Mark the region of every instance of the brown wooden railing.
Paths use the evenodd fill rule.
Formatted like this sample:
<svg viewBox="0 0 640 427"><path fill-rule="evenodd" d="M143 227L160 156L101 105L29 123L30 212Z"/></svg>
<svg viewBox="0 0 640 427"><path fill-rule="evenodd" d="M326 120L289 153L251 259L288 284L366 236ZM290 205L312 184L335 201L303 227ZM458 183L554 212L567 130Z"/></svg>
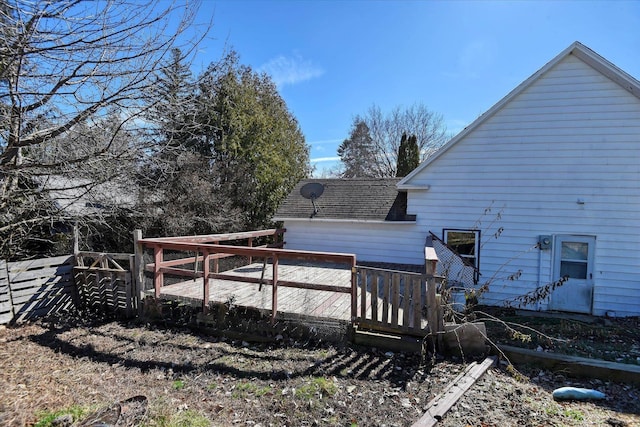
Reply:
<svg viewBox="0 0 640 427"><path fill-rule="evenodd" d="M426 282L423 274L357 266L357 275L360 300L357 315L358 326L362 328L391 332L403 332L415 335L425 335L427 321L423 322L423 309L426 299Z"/></svg>
<svg viewBox="0 0 640 427"><path fill-rule="evenodd" d="M153 273L153 280L156 299L160 297L165 274L196 279L202 279L203 311L207 311L209 305L210 279L237 281L272 285L272 320L276 317L278 287L287 287L349 293L352 301L351 317L355 320L356 294L355 277L356 256L352 254L318 252L281 249L282 241L278 239L284 233L282 229L265 230L204 236L189 236L154 238L142 238L139 231L134 235L136 242L136 264L145 270ZM315 262L328 262L348 265L352 270L350 287L343 286L279 280L278 273L280 260L301 260ZM231 256L247 256L250 264L254 258L258 258L271 261L272 279L243 277L218 272L217 260ZM169 260L164 260L164 255L167 250L192 253L193 256ZM153 249L154 262L143 266L142 261L142 252L144 247ZM254 238L274 236L274 243L257 247L252 245ZM248 240L248 246L237 246L220 244L224 242L242 240ZM138 277L143 277L145 271L138 271ZM183 266L194 264L192 270Z"/></svg>

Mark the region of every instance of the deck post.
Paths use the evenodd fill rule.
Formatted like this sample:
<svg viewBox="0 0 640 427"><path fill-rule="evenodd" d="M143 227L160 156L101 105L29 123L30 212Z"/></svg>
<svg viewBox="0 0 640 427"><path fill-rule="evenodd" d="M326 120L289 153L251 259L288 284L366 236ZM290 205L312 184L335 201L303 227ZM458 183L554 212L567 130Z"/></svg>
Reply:
<svg viewBox="0 0 640 427"><path fill-rule="evenodd" d="M133 280L134 284L134 291L138 302L137 306L139 315L142 315L142 301L144 297L144 278L145 280L144 271L145 268L144 263L144 246L139 242L142 238L142 230L137 229L133 231L134 245L134 268L132 272L134 276Z"/></svg>
<svg viewBox="0 0 640 427"><path fill-rule="evenodd" d="M203 250L203 304L202 309L204 314L208 313L209 301L209 294L210 286L209 282L210 262L210 255L207 250Z"/></svg>
<svg viewBox="0 0 640 427"><path fill-rule="evenodd" d="M429 333L434 351L437 345L438 349L442 348L442 336L440 326L443 322L439 319L441 311L439 305L440 305L437 297L436 282L436 277L435 277L438 259L437 255L431 241L430 236L428 236L425 246L425 264L426 286L426 293L427 315Z"/></svg>
<svg viewBox="0 0 640 427"><path fill-rule="evenodd" d="M214 260L214 273L217 274L219 273L219 262L218 257L215 257ZM213 244L218 245L219 243L219 241L214 241Z"/></svg>
<svg viewBox="0 0 640 427"><path fill-rule="evenodd" d="M248 247L253 247L253 239L251 236L248 240ZM252 256L249 256L248 259L248 265L251 265L252 263Z"/></svg>
<svg viewBox="0 0 640 427"><path fill-rule="evenodd" d="M161 267L163 260L163 250L161 245L154 245L154 277L155 297L160 299L161 290L163 283L163 272L161 271Z"/></svg>
<svg viewBox="0 0 640 427"><path fill-rule="evenodd" d="M351 323L355 322L357 317L357 273L356 258L357 257L353 256L351 266ZM362 291L364 295L366 292L366 274L365 279ZM362 308L363 313L362 317L365 318L366 316L366 306Z"/></svg>
<svg viewBox="0 0 640 427"><path fill-rule="evenodd" d="M272 256L273 263L272 266L272 316L271 320L273 324L275 322L277 311L277 292L278 270L278 266L279 262L277 253L273 253Z"/></svg>

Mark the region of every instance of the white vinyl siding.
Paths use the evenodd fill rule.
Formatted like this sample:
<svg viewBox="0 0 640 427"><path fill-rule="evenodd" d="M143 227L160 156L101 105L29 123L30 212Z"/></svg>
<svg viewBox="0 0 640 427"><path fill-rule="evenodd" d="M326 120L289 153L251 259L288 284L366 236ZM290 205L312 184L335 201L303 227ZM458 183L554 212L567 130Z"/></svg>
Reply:
<svg viewBox="0 0 640 427"><path fill-rule="evenodd" d="M384 262L390 263L424 265L424 244L427 232L416 229L416 224L405 223L401 224L390 222L384 223L380 222L370 223L365 222L298 220L286 220L285 248L304 250L350 253L355 253L358 261Z"/></svg>
<svg viewBox="0 0 640 427"><path fill-rule="evenodd" d="M539 235L571 234L596 236L593 313L599 315L612 310L619 316L640 315L640 100L574 56L568 55L499 110L412 178L409 183L413 186L429 186L429 191L409 190L407 210L418 213L418 227L439 234L443 228L482 229L482 260L480 281L493 281L485 302L499 304L553 280L551 251L534 249ZM506 277L522 269L522 275L517 281L507 281ZM499 227L505 228L497 239L492 236ZM543 304L533 308L546 309Z"/></svg>

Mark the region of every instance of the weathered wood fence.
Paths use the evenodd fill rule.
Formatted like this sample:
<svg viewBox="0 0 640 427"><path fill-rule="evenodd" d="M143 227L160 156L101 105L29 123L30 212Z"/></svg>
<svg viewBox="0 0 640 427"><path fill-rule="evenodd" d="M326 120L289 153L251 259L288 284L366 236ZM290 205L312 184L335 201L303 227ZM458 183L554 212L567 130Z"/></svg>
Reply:
<svg viewBox="0 0 640 427"><path fill-rule="evenodd" d="M75 257L76 261L74 268L74 279L79 298L79 304L83 306L90 306L106 312L112 312L121 313L128 317L134 316L137 312L139 301L139 293L135 282L132 278L132 271L134 271L134 255L130 254L86 252L78 252Z"/></svg>
<svg viewBox="0 0 640 427"><path fill-rule="evenodd" d="M131 274L133 259L133 254L112 254L88 252L80 252L75 255L68 255L15 262L0 261L0 325L12 322L20 322L31 319L65 312L74 307L79 308L90 307L131 317L135 315L137 310L139 295Z"/></svg>
<svg viewBox="0 0 640 427"><path fill-rule="evenodd" d="M278 309L278 287L289 287L350 294L351 304L351 320L359 328L421 336L439 337L444 330L442 308L437 295L437 288L440 278L435 275L438 259L432 246L428 244L425 250L425 273L413 273L358 266L354 254L310 252L282 249L282 235L285 230L273 229L248 232L202 236L189 236L143 239L140 231L134 232L135 255L75 251L75 255L8 263L0 260L0 324L60 312L75 304L77 308L89 307L134 317L141 307L140 298L148 294L160 298L165 275L199 279L202 287L202 308L206 311L209 306L210 279L226 280L265 284L272 286L272 316L274 320ZM351 281L343 286L280 280L278 276L279 261L288 259L345 264L351 269ZM255 259L264 260L262 278L241 277L218 271L218 260L231 256L247 257L250 264ZM153 275L153 292L145 290L145 271ZM153 263L145 263L144 247L153 251ZM254 247L254 239L271 238L272 243ZM246 239L247 245L234 246L222 243ZM264 277L267 260L270 260L271 278ZM168 252L172 253L170 259L164 258Z"/></svg>
<svg viewBox="0 0 640 427"><path fill-rule="evenodd" d="M21 321L31 318L40 317L59 312L69 308L76 302L72 272L73 272L74 257L70 255L63 256L15 262L0 261L0 324L8 323L12 321Z"/></svg>

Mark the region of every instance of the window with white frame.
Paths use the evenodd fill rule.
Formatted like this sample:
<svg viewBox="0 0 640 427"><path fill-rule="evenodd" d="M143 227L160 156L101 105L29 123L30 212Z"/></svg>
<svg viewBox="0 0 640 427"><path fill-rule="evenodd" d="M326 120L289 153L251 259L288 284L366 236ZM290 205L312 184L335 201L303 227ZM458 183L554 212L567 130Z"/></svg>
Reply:
<svg viewBox="0 0 640 427"><path fill-rule="evenodd" d="M480 258L480 230L448 229L443 229L443 241L452 249L469 265L475 267L476 270L479 270Z"/></svg>

